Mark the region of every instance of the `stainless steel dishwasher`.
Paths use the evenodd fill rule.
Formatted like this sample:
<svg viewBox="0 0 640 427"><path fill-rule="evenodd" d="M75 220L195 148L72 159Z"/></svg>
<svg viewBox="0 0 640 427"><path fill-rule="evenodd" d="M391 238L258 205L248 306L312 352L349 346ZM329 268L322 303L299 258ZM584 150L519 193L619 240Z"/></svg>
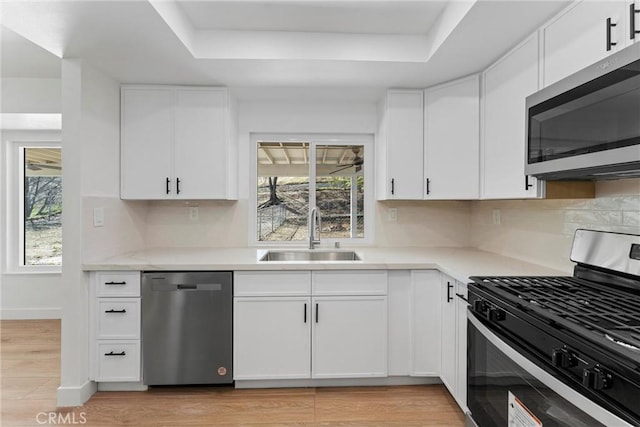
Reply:
<svg viewBox="0 0 640 427"><path fill-rule="evenodd" d="M232 383L233 379L232 366L232 309L233 305L232 272L143 272L142 277L142 335L143 357L143 383L147 385L204 384Z"/></svg>

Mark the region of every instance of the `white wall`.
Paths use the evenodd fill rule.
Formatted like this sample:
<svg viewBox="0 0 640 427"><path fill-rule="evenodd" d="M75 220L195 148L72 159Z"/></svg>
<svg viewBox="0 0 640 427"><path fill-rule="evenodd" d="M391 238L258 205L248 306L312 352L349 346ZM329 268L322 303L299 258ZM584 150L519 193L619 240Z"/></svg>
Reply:
<svg viewBox="0 0 640 427"><path fill-rule="evenodd" d="M640 179L628 179L596 182L596 199L553 200L473 201L472 208L471 244L481 249L540 264L568 272L572 270L573 264L568 260L575 230L580 228L640 234ZM501 209L501 225L493 225L492 215L494 209Z"/></svg>
<svg viewBox="0 0 640 427"><path fill-rule="evenodd" d="M2 94L0 104L0 110L4 113L60 113L61 109L61 80L56 78L2 78L1 84L2 90Z"/></svg>

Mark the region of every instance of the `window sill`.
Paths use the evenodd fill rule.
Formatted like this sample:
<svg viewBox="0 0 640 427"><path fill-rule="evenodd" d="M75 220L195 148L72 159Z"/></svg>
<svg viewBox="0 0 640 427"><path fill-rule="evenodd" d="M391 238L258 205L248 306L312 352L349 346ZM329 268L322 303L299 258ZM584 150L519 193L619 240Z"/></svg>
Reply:
<svg viewBox="0 0 640 427"><path fill-rule="evenodd" d="M6 276L15 275L15 276L22 275L62 275L62 268L46 267L42 268L24 268L8 270L1 273Z"/></svg>

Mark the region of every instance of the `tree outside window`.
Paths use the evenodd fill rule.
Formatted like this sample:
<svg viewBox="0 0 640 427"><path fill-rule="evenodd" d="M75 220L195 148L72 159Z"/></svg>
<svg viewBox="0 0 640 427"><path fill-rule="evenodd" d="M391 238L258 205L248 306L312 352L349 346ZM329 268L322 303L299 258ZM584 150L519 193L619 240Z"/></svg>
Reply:
<svg viewBox="0 0 640 427"><path fill-rule="evenodd" d="M348 143L340 142L325 143L304 140L299 141L258 140L257 145L257 188L256 237L258 242L301 242L308 238L308 220L310 209L316 205L322 214L321 238L336 240L362 240L365 234L365 179L364 175L365 147L361 142Z"/></svg>
<svg viewBox="0 0 640 427"><path fill-rule="evenodd" d="M61 148L22 147L22 156L23 161L22 168L23 183L22 188L22 207L23 217L21 247L21 265L30 266L44 265L55 266L61 265L62 253L62 179Z"/></svg>

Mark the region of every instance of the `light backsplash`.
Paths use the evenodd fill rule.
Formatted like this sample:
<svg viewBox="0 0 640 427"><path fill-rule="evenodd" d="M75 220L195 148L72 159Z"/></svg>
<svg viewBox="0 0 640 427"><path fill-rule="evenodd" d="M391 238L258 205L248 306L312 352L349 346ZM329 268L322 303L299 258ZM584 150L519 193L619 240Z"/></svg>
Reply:
<svg viewBox="0 0 640 427"><path fill-rule="evenodd" d="M480 249L540 264L561 270L571 272L574 264L570 262L569 257L575 230L579 228L640 234L640 179L601 181L596 183L596 199L560 200L471 201L471 245ZM500 210L500 225L493 224L493 213L496 209Z"/></svg>
<svg viewBox="0 0 640 427"><path fill-rule="evenodd" d="M465 201L387 201L376 203L376 246L383 247L432 247L436 246L457 247L470 247L471 221L471 214L470 203ZM389 220L389 208L397 208L397 220L393 221Z"/></svg>
<svg viewBox="0 0 640 427"><path fill-rule="evenodd" d="M583 228L631 233L640 233L640 179L625 180L597 182L595 199L562 200L456 201L389 201L376 203L375 246L382 247L476 247L480 249L570 272L573 265L568 259L574 232L578 228ZM183 201L124 201L110 197L84 197L84 257L85 261L153 247L246 247L248 243L248 201L201 201L188 203ZM103 207L105 211L105 227L92 227L93 207ZM189 206L198 206L198 220L189 219ZM493 225L493 212L500 209L500 225ZM389 208L397 208L397 217L395 221L389 219Z"/></svg>

